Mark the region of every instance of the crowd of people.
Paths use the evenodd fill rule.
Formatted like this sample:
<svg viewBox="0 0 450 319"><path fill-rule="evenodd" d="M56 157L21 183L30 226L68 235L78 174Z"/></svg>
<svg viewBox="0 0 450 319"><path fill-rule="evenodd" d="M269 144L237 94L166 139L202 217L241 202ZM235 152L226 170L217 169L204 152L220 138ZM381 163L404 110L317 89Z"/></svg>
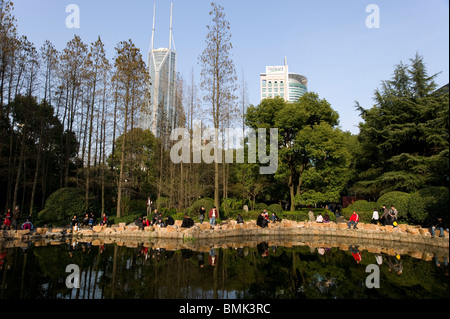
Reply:
<svg viewBox="0 0 450 319"><path fill-rule="evenodd" d="M0 214L0 228L4 230L33 229L32 216L28 216L23 220L21 220L21 212L18 206L15 206L14 210L8 209L4 214ZM170 215L164 219L162 213L155 209L151 215L147 211L147 216L138 217L134 222L141 229L150 226L156 225L160 227L165 227L176 224L174 218ZM84 214L84 218L80 219L75 214L70 222L73 229L93 227L95 225L110 226L111 224L107 215L104 212L98 222L94 212ZM383 204L381 217L377 209L373 210L371 221L374 224L391 225L395 227L398 225L398 211L393 204L389 208ZM216 206L212 207L207 214L204 205L200 209L198 217L200 224L204 223L205 218L209 218L210 229L214 229L219 215ZM274 211L270 216L266 208L257 218L256 224L262 228L268 227L269 223L282 222ZM430 232L433 239L436 235L436 231L439 231L439 237L444 237L444 230L448 231L448 227L442 217L438 217L430 226ZM330 216L326 211L323 215L320 211L316 218L311 210L310 213L310 221L315 221L318 223L330 223ZM357 229L360 218L357 212L353 211L347 223L349 229ZM186 214L185 214L180 227L189 228L195 225L194 220ZM236 220L237 224L243 224L244 220L241 214L238 214ZM148 206L152 203L149 201Z"/></svg>

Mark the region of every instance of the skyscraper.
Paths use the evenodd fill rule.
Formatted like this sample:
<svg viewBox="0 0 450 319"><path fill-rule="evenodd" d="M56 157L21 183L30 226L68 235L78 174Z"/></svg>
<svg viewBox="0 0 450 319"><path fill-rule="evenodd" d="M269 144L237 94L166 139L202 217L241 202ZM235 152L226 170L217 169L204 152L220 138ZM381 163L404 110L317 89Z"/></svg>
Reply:
<svg viewBox="0 0 450 319"><path fill-rule="evenodd" d="M260 74L260 94L261 100L267 98L272 98L278 96L282 97L288 102L296 102L303 94L307 92L307 78L301 74L293 73L289 73L286 57L284 66L266 66L266 72Z"/></svg>
<svg viewBox="0 0 450 319"><path fill-rule="evenodd" d="M154 46L156 5L154 7L153 23L151 43L148 58L148 66L150 77L150 85L149 114L144 115L142 119L141 126L145 129L150 129L155 136L160 136L165 132L169 132L173 129L173 125L175 114L176 90L176 59L177 55L175 49L172 33L172 16L173 4L171 4L169 38L169 43L168 47L155 49Z"/></svg>

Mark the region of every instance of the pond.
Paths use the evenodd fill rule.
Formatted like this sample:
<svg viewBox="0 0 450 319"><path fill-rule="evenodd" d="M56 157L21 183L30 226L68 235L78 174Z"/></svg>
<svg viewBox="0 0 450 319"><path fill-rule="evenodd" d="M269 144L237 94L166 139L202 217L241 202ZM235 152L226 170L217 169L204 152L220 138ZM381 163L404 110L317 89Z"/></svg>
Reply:
<svg viewBox="0 0 450 319"><path fill-rule="evenodd" d="M438 257L430 250L427 260L402 252L398 253L393 249L379 249L375 252L357 245L309 245L287 242L278 243L264 238L260 241L247 244L201 246L197 249L175 249L155 243L110 243L70 240L41 243L22 243L13 247L0 243L0 299L44 299L48 300L63 299L257 299L420 299L434 299L449 298L448 271L447 255Z"/></svg>

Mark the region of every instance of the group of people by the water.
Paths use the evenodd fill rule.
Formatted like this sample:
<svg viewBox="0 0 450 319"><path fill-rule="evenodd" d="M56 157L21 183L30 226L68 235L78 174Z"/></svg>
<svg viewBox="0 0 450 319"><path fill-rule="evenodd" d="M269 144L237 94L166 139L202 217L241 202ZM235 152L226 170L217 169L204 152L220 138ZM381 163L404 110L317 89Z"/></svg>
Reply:
<svg viewBox="0 0 450 319"><path fill-rule="evenodd" d="M161 227L166 227L170 225L174 225L175 221L171 215L167 216L165 220L163 217L163 214L156 209L155 209L152 215L152 217L144 215L144 216L137 217L135 221L135 225L139 227L141 229L143 229L148 226L153 226L155 225Z"/></svg>
<svg viewBox="0 0 450 319"><path fill-rule="evenodd" d="M260 214L257 219L256 223L259 227L263 228L268 227L269 223L281 222L281 218L278 217L276 213L277 212L272 212L271 216L269 218L269 214L266 208L264 211L260 213Z"/></svg>
<svg viewBox="0 0 450 319"><path fill-rule="evenodd" d="M70 222L70 227L71 225L72 229L77 230L81 228L91 228L96 225L105 226L110 226L110 224L109 217L105 214L107 213L103 213L99 221L97 221L97 217L96 217L94 212L91 211L90 213L85 212L84 216L80 219L75 213L73 216Z"/></svg>
<svg viewBox="0 0 450 319"><path fill-rule="evenodd" d="M1 228L3 230L11 230L28 229L32 230L34 226L32 222L32 218L31 216L27 216L24 221L21 218L21 212L19 208L19 206L15 206L14 210L9 209L8 208L4 214L0 214Z"/></svg>

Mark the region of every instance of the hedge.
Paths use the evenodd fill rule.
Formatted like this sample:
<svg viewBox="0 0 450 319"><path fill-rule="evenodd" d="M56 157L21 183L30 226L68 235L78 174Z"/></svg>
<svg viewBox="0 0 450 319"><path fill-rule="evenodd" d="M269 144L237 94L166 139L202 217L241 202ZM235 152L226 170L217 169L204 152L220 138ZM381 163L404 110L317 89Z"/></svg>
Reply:
<svg viewBox="0 0 450 319"><path fill-rule="evenodd" d="M355 202L342 209L342 215L348 220L353 212L354 211L356 211L359 216L361 222L367 223L371 222L372 217L373 213L373 209L377 209L382 215L381 206L379 208L377 202L369 202L365 200L359 200Z"/></svg>
<svg viewBox="0 0 450 319"><path fill-rule="evenodd" d="M187 212L188 214L191 218L198 217L200 209L203 205L205 207L206 213L205 219L209 218L208 217L207 215L210 209L214 208L214 200L210 198L206 197L200 199L196 201L188 208Z"/></svg>
<svg viewBox="0 0 450 319"><path fill-rule="evenodd" d="M408 217L408 213L409 201L411 196L409 193L398 191L392 191L394 192L389 192L381 196L377 201L377 205L379 210L380 216L383 214L382 205L386 205L389 210L392 204L398 210L398 221L409 222Z"/></svg>
<svg viewBox="0 0 450 319"><path fill-rule="evenodd" d="M438 216L444 217L444 221L448 222L449 202L449 189L446 187L441 187L433 186L422 189L411 194L408 203L408 218L411 223L420 224L424 224L428 226L436 220Z"/></svg>
<svg viewBox="0 0 450 319"><path fill-rule="evenodd" d="M99 213L99 205L97 199L91 194L89 194L88 204L86 208L85 195L85 190L80 188L66 187L58 190L53 193L47 198L44 209L38 213L38 221L54 225L68 225L75 214L80 219L88 212L94 212L98 218L100 217Z"/></svg>

